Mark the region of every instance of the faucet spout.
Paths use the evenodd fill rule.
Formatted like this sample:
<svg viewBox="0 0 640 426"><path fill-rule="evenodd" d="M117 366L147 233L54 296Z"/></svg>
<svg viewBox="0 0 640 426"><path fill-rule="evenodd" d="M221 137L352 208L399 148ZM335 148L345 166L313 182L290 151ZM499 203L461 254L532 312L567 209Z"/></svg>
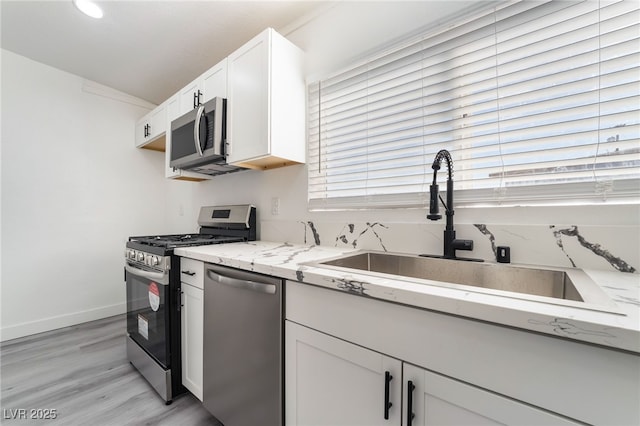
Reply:
<svg viewBox="0 0 640 426"><path fill-rule="evenodd" d="M444 252L443 257L450 259L458 259L456 255L456 250L465 250L469 251L473 250L473 241L457 239L453 219L454 215L453 202L453 161L448 150L440 150L436 155L432 164L433 174L433 181L430 187L430 204L429 213L426 217L430 220L438 220L443 217L439 212L439 202L441 202L445 208L446 223L444 234ZM448 171L446 198L446 204L439 194L439 187L437 184L437 173L440 168L443 160L446 162ZM478 260L476 259L466 259L469 260Z"/></svg>

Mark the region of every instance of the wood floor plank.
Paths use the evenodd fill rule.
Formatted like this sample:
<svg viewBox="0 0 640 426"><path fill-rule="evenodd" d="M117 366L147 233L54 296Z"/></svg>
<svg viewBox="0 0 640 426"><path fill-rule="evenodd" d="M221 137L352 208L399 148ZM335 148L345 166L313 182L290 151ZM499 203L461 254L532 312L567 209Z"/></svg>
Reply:
<svg viewBox="0 0 640 426"><path fill-rule="evenodd" d="M0 343L0 401L1 413L0 422L4 425L104 425L217 426L222 425L203 408L202 404L190 393L175 398L172 404L167 406L156 392L127 360L125 347L126 329L126 315L120 315L109 318L36 335ZM56 410L56 418L52 420L31 419L31 409ZM12 418L23 414L20 410L25 410L26 419Z"/></svg>

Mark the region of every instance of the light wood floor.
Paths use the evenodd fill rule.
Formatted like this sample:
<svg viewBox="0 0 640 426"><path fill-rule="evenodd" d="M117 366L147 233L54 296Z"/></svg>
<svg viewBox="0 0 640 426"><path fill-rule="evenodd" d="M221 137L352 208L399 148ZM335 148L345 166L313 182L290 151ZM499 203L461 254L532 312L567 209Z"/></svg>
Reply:
<svg viewBox="0 0 640 426"><path fill-rule="evenodd" d="M188 393L175 398L172 404L167 406L141 375L127 361L125 347L126 317L122 315L114 317L5 342L0 345L1 416L0 421L3 425L116 425L167 425L171 426L220 425L202 406L196 398ZM56 409L56 420L41 420L29 419L31 409ZM18 409L26 409L27 420L11 418Z"/></svg>

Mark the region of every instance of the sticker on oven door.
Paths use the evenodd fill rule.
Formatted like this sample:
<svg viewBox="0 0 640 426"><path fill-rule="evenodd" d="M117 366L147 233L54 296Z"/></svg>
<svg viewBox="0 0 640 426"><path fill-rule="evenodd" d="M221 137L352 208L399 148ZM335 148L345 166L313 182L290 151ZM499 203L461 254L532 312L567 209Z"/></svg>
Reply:
<svg viewBox="0 0 640 426"><path fill-rule="evenodd" d="M143 315L138 314L138 333L143 337L148 340L149 339L148 334L148 323L147 319L142 316Z"/></svg>
<svg viewBox="0 0 640 426"><path fill-rule="evenodd" d="M149 286L148 296L150 305L153 311L158 311L160 304L160 295L158 287L156 283L152 282Z"/></svg>

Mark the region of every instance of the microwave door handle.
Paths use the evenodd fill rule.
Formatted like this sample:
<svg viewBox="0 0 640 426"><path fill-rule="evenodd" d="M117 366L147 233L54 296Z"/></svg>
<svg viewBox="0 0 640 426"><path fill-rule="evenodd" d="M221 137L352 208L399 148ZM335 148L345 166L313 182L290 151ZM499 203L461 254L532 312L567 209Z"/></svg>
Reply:
<svg viewBox="0 0 640 426"><path fill-rule="evenodd" d="M194 141L196 150L200 157L203 157L203 153L201 145L199 128L201 119L204 112L204 105L200 105L198 108L194 124Z"/></svg>
<svg viewBox="0 0 640 426"><path fill-rule="evenodd" d="M215 149L220 151L217 153L222 156L226 156L225 142L223 139L223 121L224 117L223 106L223 100L220 98L216 98L216 106L214 112L213 122L214 124L213 135L213 139Z"/></svg>

